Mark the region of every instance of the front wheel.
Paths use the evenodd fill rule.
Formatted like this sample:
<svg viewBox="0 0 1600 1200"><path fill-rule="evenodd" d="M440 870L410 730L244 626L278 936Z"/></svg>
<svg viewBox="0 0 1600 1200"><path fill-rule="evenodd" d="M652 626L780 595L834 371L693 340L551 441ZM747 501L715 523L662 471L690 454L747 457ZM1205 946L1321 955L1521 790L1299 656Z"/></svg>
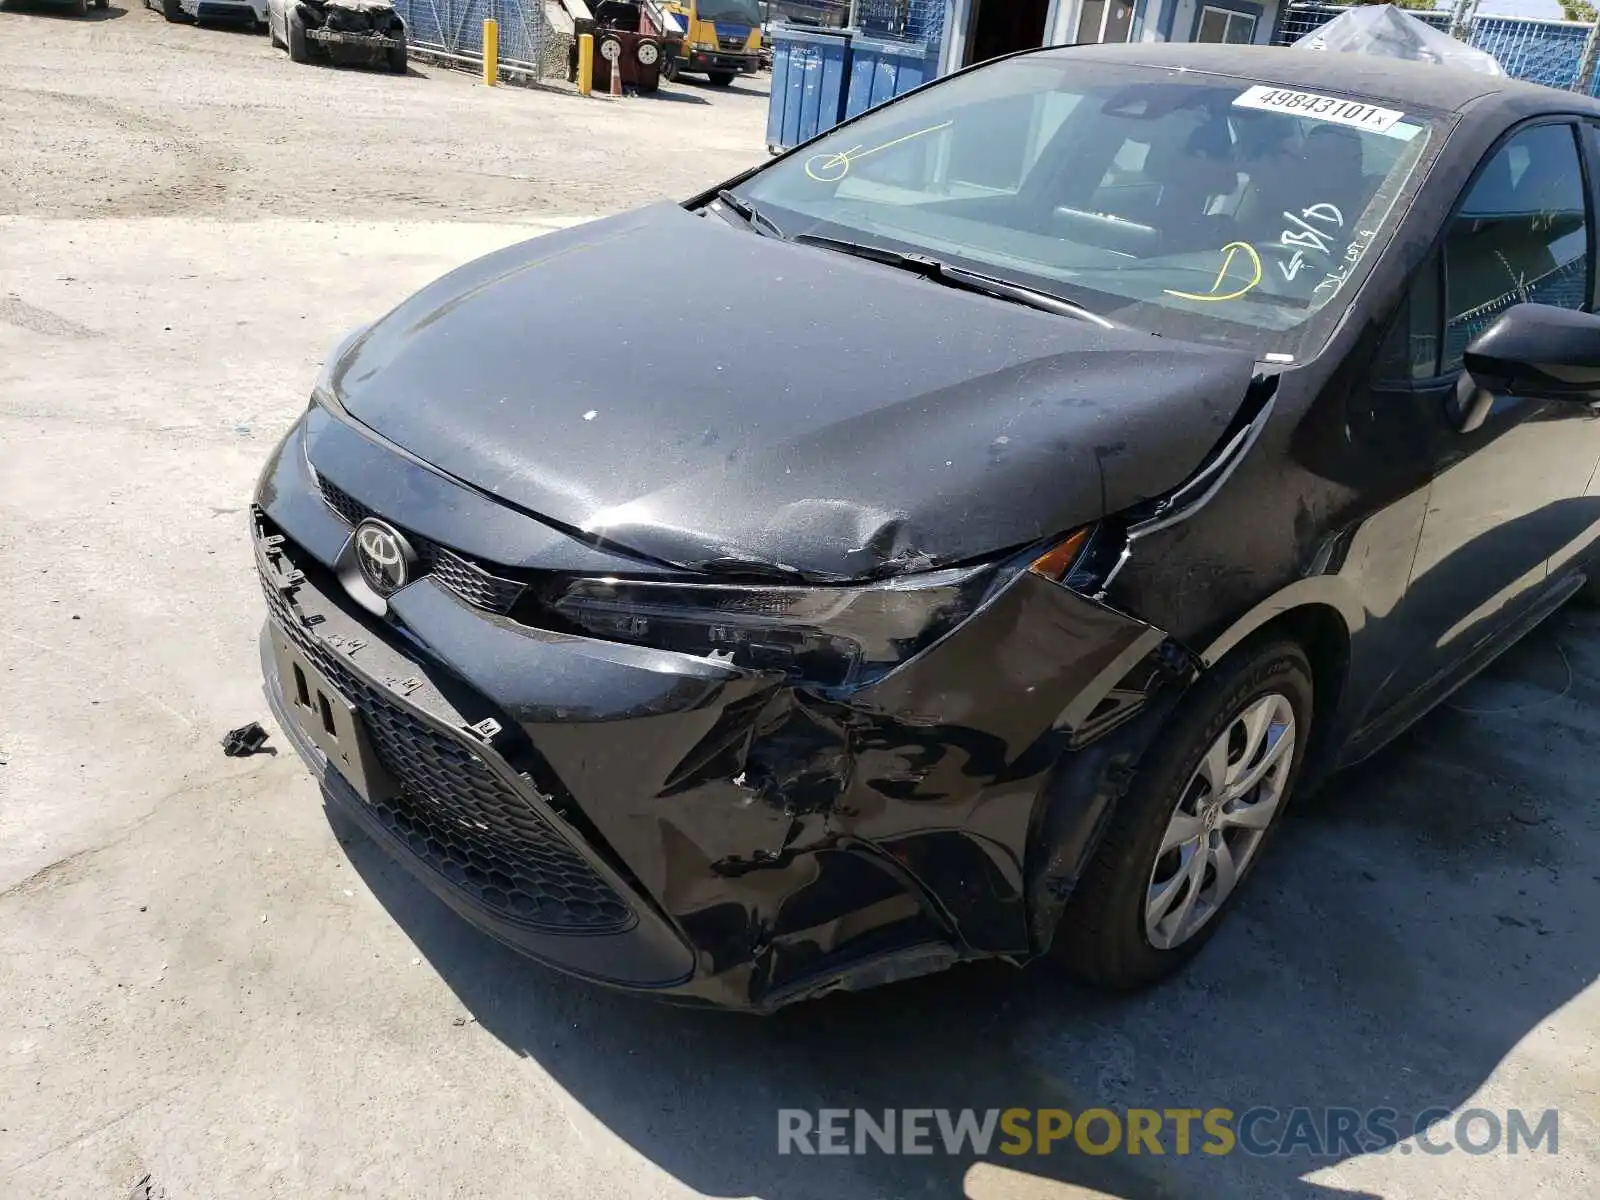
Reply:
<svg viewBox="0 0 1600 1200"><path fill-rule="evenodd" d="M161 10L164 17L168 22L177 23L186 23L192 20L181 8L177 0L161 0Z"/></svg>
<svg viewBox="0 0 1600 1200"><path fill-rule="evenodd" d="M1062 913L1050 954L1068 971L1094 986L1129 991L1170 975L1195 955L1211 936L1284 811L1302 763L1313 716L1312 672L1302 650L1293 642L1279 641L1244 648L1212 669L1182 701L1144 756L1095 854Z"/></svg>
<svg viewBox="0 0 1600 1200"><path fill-rule="evenodd" d="M407 44L403 38L398 45L389 48L387 52L387 69L393 73L404 75L407 71Z"/></svg>
<svg viewBox="0 0 1600 1200"><path fill-rule="evenodd" d="M289 57L294 63L305 63L309 61L308 41L304 19L296 8L290 11L287 18L287 41Z"/></svg>
<svg viewBox="0 0 1600 1200"><path fill-rule="evenodd" d="M730 72L723 72L719 71L708 73L708 79L711 85L724 88L731 86L736 74Z"/></svg>

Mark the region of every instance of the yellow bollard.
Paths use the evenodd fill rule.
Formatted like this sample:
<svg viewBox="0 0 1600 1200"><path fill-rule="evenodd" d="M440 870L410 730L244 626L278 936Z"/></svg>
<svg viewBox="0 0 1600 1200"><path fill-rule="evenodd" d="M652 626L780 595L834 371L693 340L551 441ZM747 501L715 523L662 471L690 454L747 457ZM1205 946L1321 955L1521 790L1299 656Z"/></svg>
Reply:
<svg viewBox="0 0 1600 1200"><path fill-rule="evenodd" d="M584 33L578 37L578 47L577 86L580 95L589 96L592 92L594 68L594 40L592 34Z"/></svg>
<svg viewBox="0 0 1600 1200"><path fill-rule="evenodd" d="M483 78L485 86L495 86L498 79L498 25L495 19L490 18L483 21Z"/></svg>

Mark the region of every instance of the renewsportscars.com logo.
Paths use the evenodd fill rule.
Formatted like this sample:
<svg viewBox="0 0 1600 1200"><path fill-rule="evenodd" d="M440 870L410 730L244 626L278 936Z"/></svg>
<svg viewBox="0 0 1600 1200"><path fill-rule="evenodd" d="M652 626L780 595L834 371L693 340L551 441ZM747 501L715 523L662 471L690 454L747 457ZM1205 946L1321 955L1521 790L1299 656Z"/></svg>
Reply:
<svg viewBox="0 0 1600 1200"><path fill-rule="evenodd" d="M778 1109L778 1153L808 1155L893 1154L989 1156L992 1152L1013 1156L1073 1151L1091 1155L1212 1155L1346 1157L1385 1152L1410 1154L1559 1152L1559 1113L1553 1108L1530 1114L1514 1108L1501 1113L1485 1109L1426 1108L1408 1117L1391 1108L1277 1108L1261 1106L1238 1112L1230 1108L1088 1109L1075 1114L1063 1109L907 1109L871 1111L862 1109Z"/></svg>

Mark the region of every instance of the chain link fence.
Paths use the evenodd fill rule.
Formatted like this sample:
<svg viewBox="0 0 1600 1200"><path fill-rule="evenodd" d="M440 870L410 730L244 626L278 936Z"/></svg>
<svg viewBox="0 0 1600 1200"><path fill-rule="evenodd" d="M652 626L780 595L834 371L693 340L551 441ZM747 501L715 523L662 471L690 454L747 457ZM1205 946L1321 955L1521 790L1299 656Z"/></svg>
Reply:
<svg viewBox="0 0 1600 1200"><path fill-rule="evenodd" d="M1455 11L1407 11L1409 15L1493 55L1507 74L1516 78L1565 90L1579 90L1600 96L1594 65L1599 25L1496 16L1479 15L1473 2L1459 5ZM1272 40L1276 45L1289 45L1346 11L1348 6L1302 3L1283 6Z"/></svg>
<svg viewBox="0 0 1600 1200"><path fill-rule="evenodd" d="M394 0L395 8L406 25L409 45L463 65L481 65L483 53L483 22L492 18L498 23L499 59L502 68L536 77L566 70L564 43L559 49L559 65L551 61L558 40L545 8L545 0Z"/></svg>

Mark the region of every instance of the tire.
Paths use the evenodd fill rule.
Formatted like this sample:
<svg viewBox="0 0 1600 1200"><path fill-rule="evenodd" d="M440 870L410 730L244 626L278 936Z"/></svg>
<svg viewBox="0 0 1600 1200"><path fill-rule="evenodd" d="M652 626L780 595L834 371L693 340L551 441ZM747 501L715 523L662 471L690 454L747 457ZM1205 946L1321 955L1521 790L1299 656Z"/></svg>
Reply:
<svg viewBox="0 0 1600 1200"><path fill-rule="evenodd" d="M304 21L297 9L289 11L287 18L287 47L291 61L304 64L309 61L308 43Z"/></svg>
<svg viewBox="0 0 1600 1200"><path fill-rule="evenodd" d="M102 11L107 10L109 6L109 0L93 0L93 7Z"/></svg>
<svg viewBox="0 0 1600 1200"><path fill-rule="evenodd" d="M161 0L161 10L164 17L169 23L192 23L192 18L179 7L178 0Z"/></svg>
<svg viewBox="0 0 1600 1200"><path fill-rule="evenodd" d="M720 71L708 72L708 81L713 86L721 88L731 87L736 73Z"/></svg>
<svg viewBox="0 0 1600 1200"><path fill-rule="evenodd" d="M74 16L81 17L87 17L89 6L88 0L72 0L69 10Z"/></svg>
<svg viewBox="0 0 1600 1200"><path fill-rule="evenodd" d="M407 58L408 50L406 42L403 38L400 45L388 49L386 63L388 70L393 73L403 75L407 73Z"/></svg>
<svg viewBox="0 0 1600 1200"><path fill-rule="evenodd" d="M1314 716L1312 673L1304 652L1293 641L1279 640L1244 645L1205 675L1180 702L1141 760L1094 856L1064 908L1049 955L1063 969L1083 982L1108 990L1128 991L1154 984L1184 966L1213 935L1281 820L1299 775ZM1282 727L1294 741L1274 758L1261 784L1222 806L1225 813L1256 810L1250 799L1271 805L1255 814L1265 823L1259 830L1230 822L1228 816L1190 818L1197 837L1161 854L1164 839L1180 812L1206 814L1213 791L1205 782L1207 753L1220 746L1231 752L1250 736L1242 717L1265 713L1269 719L1260 747L1282 746L1270 733ZM1201 859L1198 889L1182 864L1221 838L1237 880L1216 902L1219 858ZM1158 890L1169 899L1152 927L1146 907ZM1222 768L1225 779L1249 769L1243 761ZM1285 710L1292 715L1292 725L1278 723Z"/></svg>

